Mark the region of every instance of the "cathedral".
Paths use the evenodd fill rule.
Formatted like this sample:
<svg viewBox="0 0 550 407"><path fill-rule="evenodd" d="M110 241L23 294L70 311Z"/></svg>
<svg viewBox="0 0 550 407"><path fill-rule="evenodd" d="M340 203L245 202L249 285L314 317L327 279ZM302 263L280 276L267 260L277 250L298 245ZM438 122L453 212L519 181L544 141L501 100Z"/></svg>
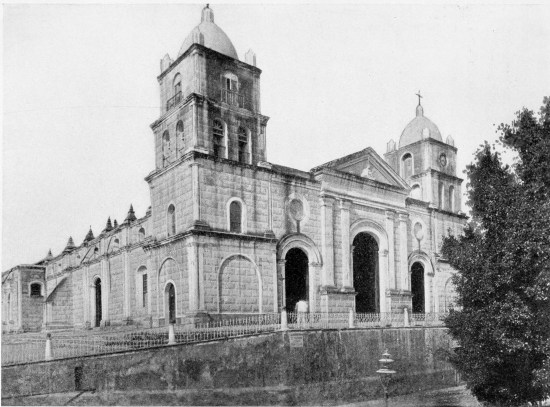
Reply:
<svg viewBox="0 0 550 407"><path fill-rule="evenodd" d="M310 312L402 313L405 307L414 313L446 312L452 304L454 293L451 280L454 271L440 254L442 239L449 234L461 234L467 217L461 212L461 179L456 176L456 148L450 135L444 141L437 126L425 116L419 99L414 116L396 141L390 139L383 157L370 147L320 165L306 172L269 162L266 153L268 117L261 113L260 83L261 71L256 65L256 54L250 49L241 60L228 36L216 25L212 9L207 6L202 11L201 22L188 34L174 60L168 54L161 60L158 80L162 105L159 118L151 125L155 149L155 168L145 177L150 189L151 205L143 217L137 218L131 206L123 223L108 223L96 237L90 228L81 243L69 238L65 249L36 263L18 265L2 274L2 328L4 332L62 328L89 328L122 325L161 326L171 323L186 324L229 316L274 313L295 308L297 301L306 300Z"/></svg>

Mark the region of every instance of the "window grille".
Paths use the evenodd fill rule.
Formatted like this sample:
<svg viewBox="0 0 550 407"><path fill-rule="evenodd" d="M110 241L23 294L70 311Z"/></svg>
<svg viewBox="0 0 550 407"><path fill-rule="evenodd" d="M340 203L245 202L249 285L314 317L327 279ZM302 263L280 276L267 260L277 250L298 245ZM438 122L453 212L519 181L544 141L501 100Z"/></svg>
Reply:
<svg viewBox="0 0 550 407"><path fill-rule="evenodd" d="M147 292L148 288L147 283L147 275L146 273L142 275L142 306L145 307L146 307L147 303Z"/></svg>

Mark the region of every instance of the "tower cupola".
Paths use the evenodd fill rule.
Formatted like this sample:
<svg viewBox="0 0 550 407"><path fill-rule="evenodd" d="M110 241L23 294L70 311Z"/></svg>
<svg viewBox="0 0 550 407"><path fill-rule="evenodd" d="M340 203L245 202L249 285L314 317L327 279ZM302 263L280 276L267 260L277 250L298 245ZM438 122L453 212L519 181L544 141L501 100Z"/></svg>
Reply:
<svg viewBox="0 0 550 407"><path fill-rule="evenodd" d="M214 14L212 8L211 10L208 5L202 10L201 23L194 28L185 39L178 54L178 57L185 53L193 43L197 43L225 55L235 59L239 59L237 53L230 39L220 27L214 23Z"/></svg>

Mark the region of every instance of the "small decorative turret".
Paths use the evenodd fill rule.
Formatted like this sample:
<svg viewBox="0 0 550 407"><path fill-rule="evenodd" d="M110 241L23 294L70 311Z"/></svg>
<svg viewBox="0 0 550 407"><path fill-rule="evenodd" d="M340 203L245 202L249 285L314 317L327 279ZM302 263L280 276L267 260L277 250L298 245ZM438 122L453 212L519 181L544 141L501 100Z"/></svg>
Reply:
<svg viewBox="0 0 550 407"><path fill-rule="evenodd" d="M91 225L90 228L84 239L83 243L87 243L95 238L91 228Z"/></svg>
<svg viewBox="0 0 550 407"><path fill-rule="evenodd" d="M111 231L113 228L110 217L109 216L105 227L105 228L102 233L105 233Z"/></svg>
<svg viewBox="0 0 550 407"><path fill-rule="evenodd" d="M63 249L63 253L67 253L75 249L74 241L73 240L72 236L70 236L68 240L67 244L64 250Z"/></svg>
<svg viewBox="0 0 550 407"><path fill-rule="evenodd" d="M113 228L117 229L116 228L118 227L118 223L116 219L115 219L113 224Z"/></svg>
<svg viewBox="0 0 550 407"><path fill-rule="evenodd" d="M47 256L46 255L45 260L51 260L53 257L51 249L49 249Z"/></svg>
<svg viewBox="0 0 550 407"><path fill-rule="evenodd" d="M129 223L136 220L137 219L135 215L134 208L133 210L133 205L130 205L130 209L129 210L126 218L125 219L124 223Z"/></svg>
<svg viewBox="0 0 550 407"><path fill-rule="evenodd" d="M212 10L212 9L209 8L209 4L208 4L203 8L201 18L201 22L207 21L209 22L214 23L214 14Z"/></svg>

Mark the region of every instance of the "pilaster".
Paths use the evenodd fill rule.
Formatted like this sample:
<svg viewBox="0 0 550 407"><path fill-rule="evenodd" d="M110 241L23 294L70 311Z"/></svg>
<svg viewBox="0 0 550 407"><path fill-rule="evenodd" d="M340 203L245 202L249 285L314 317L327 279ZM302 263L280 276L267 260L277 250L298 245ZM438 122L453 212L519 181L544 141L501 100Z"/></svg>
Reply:
<svg viewBox="0 0 550 407"><path fill-rule="evenodd" d="M83 309L84 323L91 322L90 315L90 298L89 277L89 265L85 265L83 268L83 275L82 279L83 287ZM43 320L46 321L46 319Z"/></svg>
<svg viewBox="0 0 550 407"><path fill-rule="evenodd" d="M350 288L353 286L350 267L351 263L350 253L351 255L350 234L350 210L351 202L347 200L341 199L340 202L340 223L341 235L341 249L342 257L341 262L342 271L343 287Z"/></svg>
<svg viewBox="0 0 550 407"><path fill-rule="evenodd" d="M321 207L321 229L322 251L323 261L322 286L335 287L334 274L334 257L333 234L333 198L329 197L325 195L321 195L320 201Z"/></svg>
<svg viewBox="0 0 550 407"><path fill-rule="evenodd" d="M101 326L105 326L109 324L109 305L110 289L109 266L109 262L107 257L104 257L101 261L101 293L102 317Z"/></svg>
<svg viewBox="0 0 550 407"><path fill-rule="evenodd" d="M189 274L188 272L189 302L189 310L191 313L195 313L199 311L201 304L200 285L199 245L193 238L186 246L187 252L188 266Z"/></svg>
<svg viewBox="0 0 550 407"><path fill-rule="evenodd" d="M405 213L399 213L399 222L400 256L400 269L399 288L403 290L410 290L409 286L408 269L408 237L407 226L409 215Z"/></svg>
<svg viewBox="0 0 550 407"><path fill-rule="evenodd" d="M278 290L277 290L279 294L277 303L278 303L280 309L278 311L282 310L283 307L286 307L286 302L285 279L285 275L286 259L280 259L276 260L277 274L277 284ZM286 310L291 312L294 310Z"/></svg>
<svg viewBox="0 0 550 407"><path fill-rule="evenodd" d="M393 289L397 288L397 271L395 265L395 235L394 231L395 219L395 212L390 210L385 211L386 217L386 230L388 238L388 288Z"/></svg>
<svg viewBox="0 0 550 407"><path fill-rule="evenodd" d="M123 304L123 318L127 319L130 315L130 269L129 271L130 264L128 250L124 249L122 252L122 256L124 275L124 281Z"/></svg>

